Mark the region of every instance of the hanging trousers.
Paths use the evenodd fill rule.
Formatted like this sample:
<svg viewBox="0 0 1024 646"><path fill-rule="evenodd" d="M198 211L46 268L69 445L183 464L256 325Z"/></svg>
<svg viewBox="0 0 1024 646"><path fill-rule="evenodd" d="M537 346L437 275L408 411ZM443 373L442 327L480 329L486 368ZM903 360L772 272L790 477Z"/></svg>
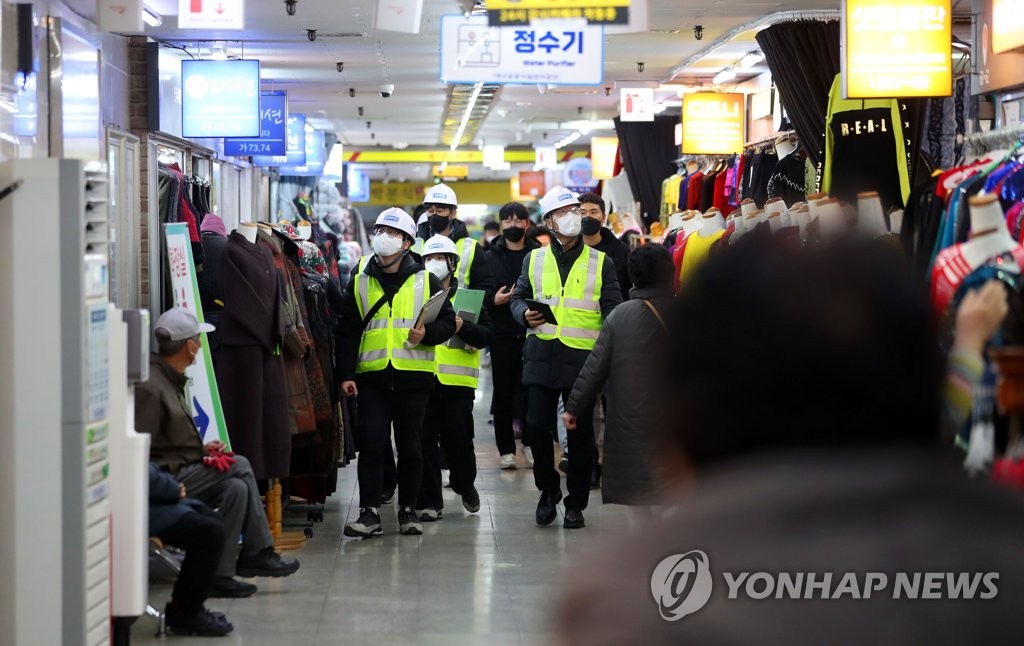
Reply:
<svg viewBox="0 0 1024 646"><path fill-rule="evenodd" d="M258 488L250 463L244 456L236 455L234 463L225 473L199 462L182 467L176 478L185 485L189 496L200 500L217 510L223 520L225 537L216 575L222 577L231 577L235 576L236 548L239 536L243 536L242 555L253 556L274 544L271 535Z"/></svg>
<svg viewBox="0 0 1024 646"><path fill-rule="evenodd" d="M525 418L525 390L522 383L523 359L523 350L525 339L508 339L504 338L493 341L491 348L493 392L492 397L492 410L494 417L494 427L496 444L500 455L516 454L516 447L513 420ZM524 432L523 437L524 446L530 445Z"/></svg>
<svg viewBox="0 0 1024 646"><path fill-rule="evenodd" d="M559 397L567 401L571 393L571 389L561 390L538 386L528 386L528 409L526 415L526 427L535 461L533 470L536 487L541 491L560 490L560 476L555 469L554 456L554 444L557 440L555 419L557 414ZM589 500L591 471L596 451L594 439L593 409L581 412L577 419L577 428L568 431L569 464L567 480L568 496L565 501L566 508L586 509Z"/></svg>
<svg viewBox="0 0 1024 646"><path fill-rule="evenodd" d="M383 390L367 385L359 387L359 407L361 419L361 449L358 461L358 474L360 490L360 507L380 508L388 460L392 461L390 443L392 427L398 454L397 473L399 506L404 507L413 507L417 504L423 471L422 443L422 428L430 393L430 389L398 390Z"/></svg>
<svg viewBox="0 0 1024 646"><path fill-rule="evenodd" d="M477 473L476 460L473 440L474 434L473 408L474 400L470 397L446 397L434 393L430 398L423 430L423 453L424 465L422 485L416 509L434 508L439 510L443 508L441 476L441 450L445 454L450 472L451 489L458 495L464 495L473 489Z"/></svg>
<svg viewBox="0 0 1024 646"><path fill-rule="evenodd" d="M184 617L191 616L201 608L207 599L225 543L226 534L223 523L218 514L207 506L195 508L157 536L166 544L185 550L185 557L172 592L172 602Z"/></svg>

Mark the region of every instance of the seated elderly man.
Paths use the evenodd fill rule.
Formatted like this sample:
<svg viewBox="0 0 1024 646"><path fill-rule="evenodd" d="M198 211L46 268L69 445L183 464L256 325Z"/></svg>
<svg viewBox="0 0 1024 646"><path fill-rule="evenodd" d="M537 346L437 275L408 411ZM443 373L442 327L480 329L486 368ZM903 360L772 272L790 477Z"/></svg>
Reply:
<svg viewBox="0 0 1024 646"><path fill-rule="evenodd" d="M171 474L187 488L189 495L217 509L224 522L225 542L211 591L210 597L249 597L257 591L256 586L238 581L233 577L283 577L294 573L299 567L298 561L281 558L275 551L254 475L247 459L227 452L224 443L216 441L205 444L194 422L190 406L185 396L186 368L192 364L200 348L200 333L212 331L214 326L200 323L184 309L174 308L161 315L156 324L157 353L151 356L150 380L136 387L135 407L137 431L152 434L150 460L162 470ZM236 547L239 535L243 536L240 556Z"/></svg>

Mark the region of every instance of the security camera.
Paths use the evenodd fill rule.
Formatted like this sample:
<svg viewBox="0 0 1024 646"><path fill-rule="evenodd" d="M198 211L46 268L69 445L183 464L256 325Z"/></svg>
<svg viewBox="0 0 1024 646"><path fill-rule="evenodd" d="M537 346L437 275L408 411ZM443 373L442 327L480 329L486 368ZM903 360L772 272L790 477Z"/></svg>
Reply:
<svg viewBox="0 0 1024 646"><path fill-rule="evenodd" d="M317 36L317 30L315 29L307 29L306 31L307 39L312 42L316 40Z"/></svg>
<svg viewBox="0 0 1024 646"><path fill-rule="evenodd" d="M643 62L637 62L637 66L638 72L644 72L645 68L645 63Z"/></svg>
<svg viewBox="0 0 1024 646"><path fill-rule="evenodd" d="M343 72L344 68L344 62L337 62L336 64L336 68L339 73Z"/></svg>
<svg viewBox="0 0 1024 646"><path fill-rule="evenodd" d="M387 98L391 97L393 93L395 88L394 84L383 84L379 87L381 98Z"/></svg>
<svg viewBox="0 0 1024 646"><path fill-rule="evenodd" d="M358 106L358 114L361 118L364 114L364 109L361 105L359 108Z"/></svg>
<svg viewBox="0 0 1024 646"><path fill-rule="evenodd" d="M694 31L694 35L696 40L702 40L704 35L704 29L702 25L695 25L693 29Z"/></svg>
<svg viewBox="0 0 1024 646"><path fill-rule="evenodd" d="M349 88L348 93L350 97L351 98L355 98L356 92L355 88Z"/></svg>
<svg viewBox="0 0 1024 646"><path fill-rule="evenodd" d="M283 0L286 7L286 11L289 16L294 16L296 13L297 4L297 0Z"/></svg>

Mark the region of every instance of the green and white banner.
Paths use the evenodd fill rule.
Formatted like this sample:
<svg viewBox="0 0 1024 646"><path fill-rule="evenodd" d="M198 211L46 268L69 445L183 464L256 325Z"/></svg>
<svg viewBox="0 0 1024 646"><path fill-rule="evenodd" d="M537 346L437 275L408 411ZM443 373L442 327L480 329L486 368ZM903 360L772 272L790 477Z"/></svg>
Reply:
<svg viewBox="0 0 1024 646"><path fill-rule="evenodd" d="M188 392L196 425L205 443L218 439L230 448L230 441L227 430L209 348L207 335L202 333L202 346L194 363L185 371L190 380ZM170 223L164 225L171 281L175 304L193 314L200 322L204 320L187 224L183 223Z"/></svg>

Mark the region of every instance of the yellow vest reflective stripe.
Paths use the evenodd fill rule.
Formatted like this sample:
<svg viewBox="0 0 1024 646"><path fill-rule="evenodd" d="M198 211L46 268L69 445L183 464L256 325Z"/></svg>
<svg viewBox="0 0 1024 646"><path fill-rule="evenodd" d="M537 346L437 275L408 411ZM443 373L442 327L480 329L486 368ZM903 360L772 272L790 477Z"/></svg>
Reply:
<svg viewBox="0 0 1024 646"><path fill-rule="evenodd" d="M460 255L459 262L456 272L456 277L458 282L458 286L470 288L470 278L469 273L474 259L477 246L477 242L472 238L466 237L455 243ZM422 256L422 248L425 242L422 238L417 238L412 251Z"/></svg>
<svg viewBox="0 0 1024 646"><path fill-rule="evenodd" d="M547 323L526 332L544 340L557 339L567 346L575 349L592 350L601 329L602 319L600 304L603 268L606 257L604 253L588 247L580 254L570 271L565 285L563 285L555 256L546 246L531 252L529 264L529 277L535 299L550 305L558 322L558 326Z"/></svg>
<svg viewBox="0 0 1024 646"><path fill-rule="evenodd" d="M379 309L365 327L360 340L356 369L357 373L377 371L385 369L389 363L397 370L435 372L435 353L432 347L420 345L411 348L405 347L408 334L415 322L415 317L429 298L429 277L426 271L419 271L408 278L394 296L390 305L386 303ZM355 279L354 289L360 316L364 318L370 309L385 293L377 279L364 272L372 256L364 256L360 262L360 270Z"/></svg>
<svg viewBox="0 0 1024 646"><path fill-rule="evenodd" d="M474 388L478 386L480 363L480 350L470 352L464 349L453 349L439 344L436 348L436 372L438 381L442 384L448 386L461 386Z"/></svg>

